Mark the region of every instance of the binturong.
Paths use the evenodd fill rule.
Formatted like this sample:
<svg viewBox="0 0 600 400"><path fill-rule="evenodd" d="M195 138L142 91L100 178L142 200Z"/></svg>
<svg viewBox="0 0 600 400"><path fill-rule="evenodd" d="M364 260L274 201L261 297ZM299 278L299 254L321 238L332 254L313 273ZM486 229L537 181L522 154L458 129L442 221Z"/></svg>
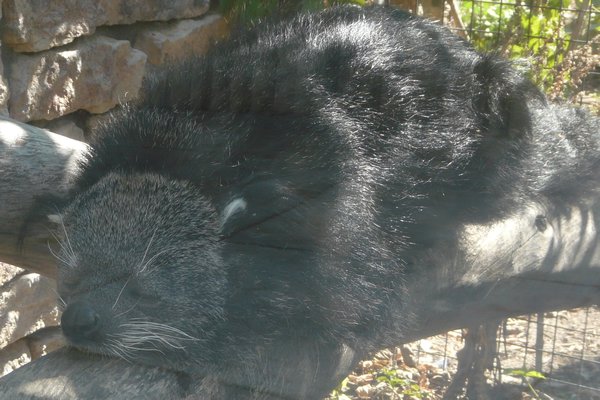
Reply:
<svg viewBox="0 0 600 400"><path fill-rule="evenodd" d="M143 98L114 111L98 128L65 206L52 216L60 243L58 291L65 306L61 327L71 347L186 373L192 377L191 393L199 399L286 399L313 400L323 398L368 351L399 343L411 321L406 305L404 283L414 270L429 267L418 263L419 255L441 241L453 242L459 225L470 222L489 222L510 214L521 202L552 197L566 204L597 187L599 158L598 121L581 111L549 106L540 92L505 61L475 52L467 43L434 23L389 8L338 7L262 24L237 33L204 56L170 66L147 81Z"/></svg>

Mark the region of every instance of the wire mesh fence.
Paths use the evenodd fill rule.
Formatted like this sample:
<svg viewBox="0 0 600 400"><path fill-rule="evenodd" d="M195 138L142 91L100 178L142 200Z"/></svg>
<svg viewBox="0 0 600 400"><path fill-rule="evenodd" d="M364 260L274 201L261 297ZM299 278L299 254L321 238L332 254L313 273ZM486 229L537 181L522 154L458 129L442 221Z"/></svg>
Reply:
<svg viewBox="0 0 600 400"><path fill-rule="evenodd" d="M485 352L476 353L480 359L468 364L467 369L478 365L489 370L469 371L469 379L481 371L486 383L497 389L491 393L502 393L501 397L491 398L514 399L534 398L562 400L581 399L600 400L600 310L596 307L568 310L526 316L509 319L492 325L495 331L491 338L483 336L480 329L476 335L469 336L469 332L464 330L455 331L409 344L417 364L430 364L440 368L447 369L454 378L465 368L460 352L471 345L481 349L491 339L493 351L489 359L485 360ZM468 344L470 338L475 340ZM465 390L469 385L463 385Z"/></svg>
<svg viewBox="0 0 600 400"><path fill-rule="evenodd" d="M596 112L600 112L600 3L594 0L394 0L387 2L418 14L439 20L482 51L493 52L514 60L516 65L526 71L534 82L543 89L552 100L562 100L581 103L593 108Z"/></svg>
<svg viewBox="0 0 600 400"><path fill-rule="evenodd" d="M416 13L438 19L483 51L494 52L513 60L554 100L561 99L589 106L596 112L600 112L600 3L589 0L484 0L463 1L453 0L403 0L393 2ZM481 337L481 326L476 336L462 330L417 343L417 362L433 362L460 377L461 368L489 368L486 380L504 391L505 398L524 398L515 394L507 395L506 384L520 385L532 398L575 399L600 399L600 311L594 307L581 310L568 310L528 316L502 321L492 339ZM487 353L481 349L487 346L494 346L491 358L465 364L456 348L460 342L464 353L470 342L479 350L474 357L485 358ZM432 359L432 348L439 354Z"/></svg>

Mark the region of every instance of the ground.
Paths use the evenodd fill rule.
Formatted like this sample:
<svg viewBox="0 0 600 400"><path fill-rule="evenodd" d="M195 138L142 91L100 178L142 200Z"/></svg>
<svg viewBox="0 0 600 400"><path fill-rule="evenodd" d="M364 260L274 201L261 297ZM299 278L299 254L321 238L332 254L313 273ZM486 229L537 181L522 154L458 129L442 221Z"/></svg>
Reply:
<svg viewBox="0 0 600 400"><path fill-rule="evenodd" d="M497 343L498 355L494 362L493 371L486 371L487 382L494 388L489 398L493 400L513 400L542 399L565 400L586 399L595 400L600 399L600 309L596 307L583 309L567 310L506 320L499 330ZM401 348L381 350L369 360L362 361L359 366L330 397L329 400L349 400L364 399L383 400L442 399L456 373L457 367L456 352L464 346L464 331L458 330L409 344ZM530 386L519 376L523 374L535 376L537 370L547 379L528 378ZM543 343L536 345L537 336L543 337ZM456 399L465 399L465 395L459 395Z"/></svg>

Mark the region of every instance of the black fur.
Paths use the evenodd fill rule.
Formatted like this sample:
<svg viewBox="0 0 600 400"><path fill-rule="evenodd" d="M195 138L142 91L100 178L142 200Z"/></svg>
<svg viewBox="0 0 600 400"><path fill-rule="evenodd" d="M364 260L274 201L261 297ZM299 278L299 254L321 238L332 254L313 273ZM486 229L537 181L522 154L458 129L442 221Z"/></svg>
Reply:
<svg viewBox="0 0 600 400"><path fill-rule="evenodd" d="M64 230L59 292L68 303L62 326L72 344L86 349L193 373L199 398L269 398L320 399L344 376L357 358L374 349L399 342L410 319L403 310L403 282L416 266L419 254L440 240L452 241L457 225L471 221L488 221L506 215L527 199L573 202L597 185L599 150L598 121L579 111L547 106L541 93L504 61L478 53L442 27L395 9L342 7L255 27L214 48L207 56L171 68L150 81L143 101L123 107L99 128L92 150L72 191L72 201L63 211ZM170 344L165 329L126 325L138 319L175 327L194 339L173 330ZM338 363L343 353L349 362Z"/></svg>

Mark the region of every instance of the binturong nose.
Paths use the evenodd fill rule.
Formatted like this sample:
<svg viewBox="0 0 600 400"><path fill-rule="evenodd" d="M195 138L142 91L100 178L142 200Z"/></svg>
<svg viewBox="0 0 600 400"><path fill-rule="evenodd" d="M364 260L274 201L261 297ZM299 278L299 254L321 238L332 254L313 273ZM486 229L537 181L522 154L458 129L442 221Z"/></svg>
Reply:
<svg viewBox="0 0 600 400"><path fill-rule="evenodd" d="M100 326L100 316L92 305L86 301L77 301L68 305L61 317L61 325L64 335L70 340L74 342L93 339L98 333Z"/></svg>

